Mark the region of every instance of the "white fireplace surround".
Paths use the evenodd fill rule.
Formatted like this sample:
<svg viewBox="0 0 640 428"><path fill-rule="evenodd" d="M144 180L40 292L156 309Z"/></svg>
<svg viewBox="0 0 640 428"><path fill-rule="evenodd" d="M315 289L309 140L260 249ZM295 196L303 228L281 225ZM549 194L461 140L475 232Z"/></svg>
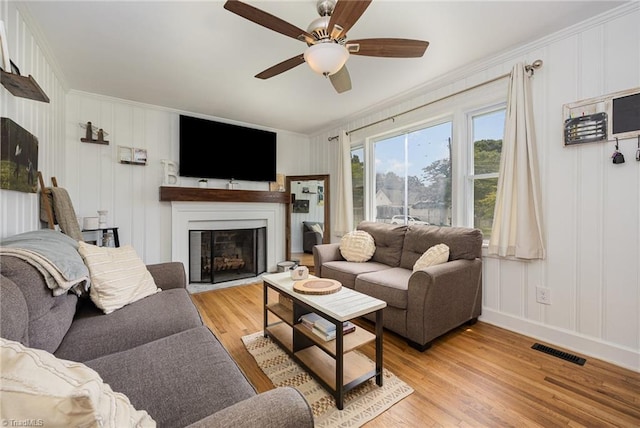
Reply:
<svg viewBox="0 0 640 428"><path fill-rule="evenodd" d="M266 227L266 264L268 272L277 272L277 262L284 260L285 253L284 244L284 235L285 209L283 204L252 202L235 203L223 202L175 202L171 202L172 210L172 260L182 262L185 267L189 266L189 230L224 230L246 228ZM211 284L210 289L221 288L219 284Z"/></svg>

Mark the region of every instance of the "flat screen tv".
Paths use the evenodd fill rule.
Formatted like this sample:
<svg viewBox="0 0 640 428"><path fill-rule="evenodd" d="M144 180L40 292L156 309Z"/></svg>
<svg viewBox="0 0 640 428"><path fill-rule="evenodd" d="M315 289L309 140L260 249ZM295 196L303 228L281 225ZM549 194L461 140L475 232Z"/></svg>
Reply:
<svg viewBox="0 0 640 428"><path fill-rule="evenodd" d="M276 133L268 131L186 116L180 114L179 133L179 176L203 178L254 181L276 181Z"/></svg>

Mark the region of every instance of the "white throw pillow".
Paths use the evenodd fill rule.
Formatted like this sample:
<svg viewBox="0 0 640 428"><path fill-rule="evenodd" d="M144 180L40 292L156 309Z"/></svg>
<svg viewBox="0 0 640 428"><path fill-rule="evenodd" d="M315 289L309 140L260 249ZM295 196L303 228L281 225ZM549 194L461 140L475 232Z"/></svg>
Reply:
<svg viewBox="0 0 640 428"><path fill-rule="evenodd" d="M59 359L45 351L26 347L18 342L2 339L0 341L0 357L2 364L0 379L2 400L0 400L0 414L3 421L33 421L44 426L63 427L155 427L156 423L145 410L136 410L124 394L113 391L94 370L80 363Z"/></svg>
<svg viewBox="0 0 640 428"><path fill-rule="evenodd" d="M340 246L339 248L342 255L347 261L354 262L365 262L371 259L376 249L374 239L368 232L361 230L357 230L348 233L341 238Z"/></svg>
<svg viewBox="0 0 640 428"><path fill-rule="evenodd" d="M149 271L132 246L128 245L119 248L107 247L98 247L80 241L78 250L89 270L91 283L89 293L94 304L108 314L124 306L162 290L157 287Z"/></svg>
<svg viewBox="0 0 640 428"><path fill-rule="evenodd" d="M413 271L421 270L430 266L441 264L447 262L449 257L450 251L449 247L445 244L438 244L429 248L416 262L413 267Z"/></svg>

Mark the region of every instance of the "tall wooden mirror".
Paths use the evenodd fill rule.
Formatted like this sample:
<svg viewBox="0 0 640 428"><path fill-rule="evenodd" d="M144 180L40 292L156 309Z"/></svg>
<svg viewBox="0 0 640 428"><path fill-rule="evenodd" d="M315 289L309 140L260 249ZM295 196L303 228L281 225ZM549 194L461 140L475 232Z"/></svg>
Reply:
<svg viewBox="0 0 640 428"><path fill-rule="evenodd" d="M329 175L300 175L300 176L286 176L286 188L289 195L289 203L287 209L285 230L286 260L298 260L301 265L308 266L313 271L313 258L312 249L314 245L330 242L330 188Z"/></svg>

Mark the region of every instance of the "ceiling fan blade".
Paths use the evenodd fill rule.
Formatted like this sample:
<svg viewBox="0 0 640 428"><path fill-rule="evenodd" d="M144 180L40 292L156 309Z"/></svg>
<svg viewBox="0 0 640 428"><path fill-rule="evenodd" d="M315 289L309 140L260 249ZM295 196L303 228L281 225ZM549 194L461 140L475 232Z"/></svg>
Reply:
<svg viewBox="0 0 640 428"><path fill-rule="evenodd" d="M373 38L371 39L364 39L348 41L346 46L350 54L357 55L380 57L407 58L413 58L423 56L430 42L418 40L393 38Z"/></svg>
<svg viewBox="0 0 640 428"><path fill-rule="evenodd" d="M329 76L329 78L334 88L339 94L352 89L350 75L345 64L339 71Z"/></svg>
<svg viewBox="0 0 640 428"><path fill-rule="evenodd" d="M330 19L327 30L329 35L333 38L338 38L348 32L363 14L368 7L372 0L337 0L335 7ZM332 33L336 24L343 28L337 34L332 34Z"/></svg>
<svg viewBox="0 0 640 428"><path fill-rule="evenodd" d="M267 79L282 73L291 69L305 62L303 54L301 54L286 60L267 69L263 71L254 77L262 79Z"/></svg>
<svg viewBox="0 0 640 428"><path fill-rule="evenodd" d="M295 39L311 43L315 42L313 36L307 32L275 16L247 4L237 0L227 0L224 5L224 8L248 20L284 35L291 37Z"/></svg>

